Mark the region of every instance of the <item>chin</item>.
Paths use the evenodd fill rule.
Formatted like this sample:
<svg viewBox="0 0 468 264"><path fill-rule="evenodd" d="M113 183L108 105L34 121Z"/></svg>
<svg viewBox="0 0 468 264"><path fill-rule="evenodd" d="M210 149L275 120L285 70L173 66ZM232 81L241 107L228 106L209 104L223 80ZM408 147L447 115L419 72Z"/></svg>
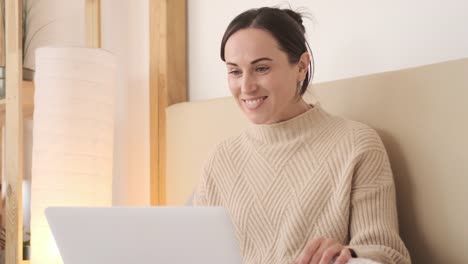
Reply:
<svg viewBox="0 0 468 264"><path fill-rule="evenodd" d="M269 124L269 120L268 118L264 116L254 115L244 112L244 113L251 123L259 125L264 124Z"/></svg>
<svg viewBox="0 0 468 264"><path fill-rule="evenodd" d="M271 117L266 114L262 113L263 112L268 111L265 104L260 109L252 110L246 108L242 101L238 99L236 99L237 103L241 110L247 118L251 123L259 125L264 124L268 124Z"/></svg>
<svg viewBox="0 0 468 264"><path fill-rule="evenodd" d="M264 124L267 123L262 120L259 120L255 118L249 118L249 119L253 124L262 125L260 124Z"/></svg>

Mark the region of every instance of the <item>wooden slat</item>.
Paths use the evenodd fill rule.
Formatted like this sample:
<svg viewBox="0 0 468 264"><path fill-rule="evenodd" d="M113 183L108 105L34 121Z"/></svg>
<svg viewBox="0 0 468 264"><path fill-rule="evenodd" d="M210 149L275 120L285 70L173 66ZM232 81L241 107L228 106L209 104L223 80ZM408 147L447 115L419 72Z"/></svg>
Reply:
<svg viewBox="0 0 468 264"><path fill-rule="evenodd" d="M23 167L23 133L22 110L21 99L22 101L22 89L20 89L22 82L22 51L21 47L22 25L21 21L22 17L22 0L6 0L5 12L6 14L6 122L5 120L6 128L5 135L6 139L5 148L6 158L5 156L6 196L6 264L18 264L22 262L22 189Z"/></svg>
<svg viewBox="0 0 468 264"><path fill-rule="evenodd" d="M86 36L86 46L92 48L100 48L101 46L101 0L86 0L85 7L85 20L86 30L85 28Z"/></svg>
<svg viewBox="0 0 468 264"><path fill-rule="evenodd" d="M22 81L22 104L23 108L22 113L23 115L23 119L31 119L33 118L34 106L34 91L35 93L34 87L34 83L31 81Z"/></svg>
<svg viewBox="0 0 468 264"><path fill-rule="evenodd" d="M167 93L167 105L166 107L176 103L187 101L187 60L186 51L187 47L186 36L186 0L167 0L167 51L166 55L168 56L167 65L167 82L168 86Z"/></svg>
<svg viewBox="0 0 468 264"><path fill-rule="evenodd" d="M3 128L4 128L3 124L0 123L0 183L4 182L3 181L2 179L4 178L3 171L3 153L4 143L3 145L4 137L3 139L4 133ZM3 227L3 215L0 215L0 227ZM1 202L2 198L0 198L0 212L3 212L3 203ZM0 185L1 187L1 183Z"/></svg>
<svg viewBox="0 0 468 264"><path fill-rule="evenodd" d="M160 139L164 137L159 127L163 120L161 120L164 110L161 103L165 104L164 97L160 98L165 93L166 85L166 66L167 56L164 55L167 52L166 26L167 13L166 12L167 7L166 0L150 0L150 24L149 28L150 32L150 85L149 89L150 104L149 108L150 124L150 205L157 205L163 204L163 195L160 191L161 180L159 168L160 158Z"/></svg>
<svg viewBox="0 0 468 264"><path fill-rule="evenodd" d="M34 107L34 86L33 82L29 81L22 81L22 90L23 112L23 118L26 119L32 119L33 115ZM6 100L0 100L0 127L4 125L5 123L5 110Z"/></svg>
<svg viewBox="0 0 468 264"><path fill-rule="evenodd" d="M1 11L0 14L0 66L5 66L5 42L5 29L3 13ZM0 1L0 10L3 10L4 8L4 1Z"/></svg>
<svg viewBox="0 0 468 264"><path fill-rule="evenodd" d="M150 0L150 115L150 203L153 205L165 205L166 149L166 128L165 109L169 105L187 100L186 53L186 0Z"/></svg>

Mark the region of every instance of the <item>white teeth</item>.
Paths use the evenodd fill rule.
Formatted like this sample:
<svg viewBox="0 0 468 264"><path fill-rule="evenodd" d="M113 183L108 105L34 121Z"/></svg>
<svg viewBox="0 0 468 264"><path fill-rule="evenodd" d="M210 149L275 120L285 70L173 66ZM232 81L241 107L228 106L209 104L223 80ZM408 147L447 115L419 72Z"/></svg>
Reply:
<svg viewBox="0 0 468 264"><path fill-rule="evenodd" d="M259 98L261 99L249 100L245 100L246 103L250 105L254 105L258 104L263 101L263 98Z"/></svg>
<svg viewBox="0 0 468 264"><path fill-rule="evenodd" d="M254 109L255 109L261 105L265 99L265 97L260 97L262 98L259 98L251 100L243 100L248 108L253 110Z"/></svg>

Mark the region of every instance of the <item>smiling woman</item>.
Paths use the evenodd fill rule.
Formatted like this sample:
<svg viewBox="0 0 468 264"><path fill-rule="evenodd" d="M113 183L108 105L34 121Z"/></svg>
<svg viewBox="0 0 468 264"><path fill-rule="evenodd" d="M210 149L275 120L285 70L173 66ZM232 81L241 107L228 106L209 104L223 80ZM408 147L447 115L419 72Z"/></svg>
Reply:
<svg viewBox="0 0 468 264"><path fill-rule="evenodd" d="M398 234L398 225L393 177L386 151L376 131L364 124L331 115L321 107L320 102L310 106L302 97L307 89L312 75L312 56L304 36L305 32L301 15L291 10L265 7L246 11L237 16L229 25L222 40L221 49L221 58L226 64L229 89L240 108L252 124L239 135L225 140L217 145L207 162L192 202L197 206L222 206L227 208L230 212L245 263L300 263L327 264L334 260L335 264L345 263L352 258L361 257L385 263L410 263L409 254Z"/></svg>
<svg viewBox="0 0 468 264"><path fill-rule="evenodd" d="M271 124L287 120L310 109L310 107L302 98L298 98L299 85L303 83L308 72L307 68L310 62L309 53L304 51L294 65L289 62L288 54L280 50L277 41L268 31L254 28L249 28L235 32L225 44L225 58L228 71L228 82L231 92L246 115L255 124Z"/></svg>

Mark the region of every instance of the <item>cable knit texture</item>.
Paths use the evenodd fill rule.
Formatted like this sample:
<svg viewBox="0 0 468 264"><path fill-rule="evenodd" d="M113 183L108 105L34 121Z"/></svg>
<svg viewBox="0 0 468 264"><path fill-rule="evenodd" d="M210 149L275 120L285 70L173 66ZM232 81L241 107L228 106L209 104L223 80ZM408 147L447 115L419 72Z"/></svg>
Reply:
<svg viewBox="0 0 468 264"><path fill-rule="evenodd" d="M334 239L354 249L360 258L367 258L383 263L410 263L409 254L399 236L394 183L391 169L385 149L377 133L366 125L330 115L318 105L293 119L271 125L252 125L238 136L219 143L208 160L194 198L195 206L222 206L227 208L232 219L245 263L260 264L291 264L311 238L318 237Z"/></svg>

